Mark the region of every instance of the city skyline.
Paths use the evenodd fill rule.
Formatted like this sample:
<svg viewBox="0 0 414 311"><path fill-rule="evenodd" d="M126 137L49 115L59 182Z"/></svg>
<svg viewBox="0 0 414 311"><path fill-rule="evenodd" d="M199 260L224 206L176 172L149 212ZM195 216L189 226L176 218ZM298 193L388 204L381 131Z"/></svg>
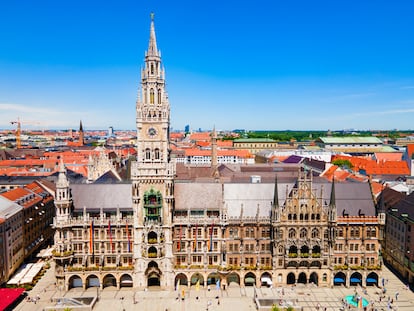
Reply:
<svg viewBox="0 0 414 311"><path fill-rule="evenodd" d="M414 5L408 1L398 1L391 6L384 1L333 3L326 1L284 3L277 1L264 1L233 4L210 1L206 4L188 1L178 3L146 1L141 5L128 0L120 4L89 1L86 5L79 1L58 4L51 1L40 1L35 4L23 1L18 4L10 2L1 6L0 25L3 30L0 42L0 128L15 128L9 123L20 117L23 128L36 127L47 128L77 128L81 119L85 129L135 129L135 104L144 56L148 41L150 12L154 12L158 47L162 53L171 108L171 124L174 129L183 129L187 123L193 128L230 130L238 128L257 130L335 130L352 128L360 130L377 129L413 129L414 105L414 45L412 41L414 27L410 17Z"/></svg>

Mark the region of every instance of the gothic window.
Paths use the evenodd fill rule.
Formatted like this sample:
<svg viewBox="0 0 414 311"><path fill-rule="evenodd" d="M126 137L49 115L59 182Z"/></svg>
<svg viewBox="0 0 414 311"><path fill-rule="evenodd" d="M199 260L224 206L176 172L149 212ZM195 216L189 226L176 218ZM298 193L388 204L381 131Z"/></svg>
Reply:
<svg viewBox="0 0 414 311"><path fill-rule="evenodd" d="M157 147L155 150L155 159L158 160L160 159L160 151Z"/></svg>
<svg viewBox="0 0 414 311"><path fill-rule="evenodd" d="M300 220L303 220L304 218L302 212L300 215Z"/></svg>
<svg viewBox="0 0 414 311"><path fill-rule="evenodd" d="M151 64L150 68L151 66L151 74L154 74L154 64Z"/></svg>
<svg viewBox="0 0 414 311"><path fill-rule="evenodd" d="M326 241L329 237L329 232L327 228L324 232L324 239L326 239Z"/></svg>
<svg viewBox="0 0 414 311"><path fill-rule="evenodd" d="M307 236L307 230L304 228L303 227L300 231L300 238L306 238Z"/></svg>
<svg viewBox="0 0 414 311"><path fill-rule="evenodd" d="M283 254L283 246L279 246L278 251L279 254Z"/></svg>
<svg viewBox="0 0 414 311"><path fill-rule="evenodd" d="M154 104L154 90L152 87L150 90L150 104Z"/></svg>
<svg viewBox="0 0 414 311"><path fill-rule="evenodd" d="M161 89L158 89L157 99L158 105L161 105L161 97L162 99L161 94Z"/></svg>
<svg viewBox="0 0 414 311"><path fill-rule="evenodd" d="M312 230L312 238L319 238L319 230L315 228Z"/></svg>
<svg viewBox="0 0 414 311"><path fill-rule="evenodd" d="M145 151L145 158L146 160L150 160L151 158L151 153L149 148L146 148Z"/></svg>
<svg viewBox="0 0 414 311"><path fill-rule="evenodd" d="M304 217L305 220L309 220L309 214L305 214Z"/></svg>
<svg viewBox="0 0 414 311"><path fill-rule="evenodd" d="M293 220L297 220L297 214L293 214Z"/></svg>
<svg viewBox="0 0 414 311"><path fill-rule="evenodd" d="M315 214L311 214L311 220L315 220Z"/></svg>
<svg viewBox="0 0 414 311"><path fill-rule="evenodd" d="M288 214L288 220L292 220L292 214Z"/></svg>
<svg viewBox="0 0 414 311"><path fill-rule="evenodd" d="M289 238L296 238L296 230L292 228L289 230Z"/></svg>
<svg viewBox="0 0 414 311"><path fill-rule="evenodd" d="M320 214L316 214L316 220L320 220Z"/></svg>

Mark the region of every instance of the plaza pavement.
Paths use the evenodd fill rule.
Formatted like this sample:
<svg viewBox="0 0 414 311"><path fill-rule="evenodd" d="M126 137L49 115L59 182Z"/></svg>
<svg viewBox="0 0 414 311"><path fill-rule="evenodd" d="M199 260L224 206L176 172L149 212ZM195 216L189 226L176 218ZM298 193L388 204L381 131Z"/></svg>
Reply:
<svg viewBox="0 0 414 311"><path fill-rule="evenodd" d="M385 298L379 300L381 289L376 287L367 287L365 294L362 288L350 287L351 288L339 287L329 288L317 287L311 284L280 288L260 288L231 286L225 290L217 291L214 286L210 291L203 288L198 291L194 288L187 290L184 300L179 299L177 292L162 291L158 290L136 291L130 288L117 289L112 286L98 291L96 287L85 290L77 288L67 292L61 291L54 285L54 267L52 263L51 267L29 293L30 298L40 297L35 303L24 300L14 309L18 311L39 311L48 306L52 306L51 299L61 297L93 297L99 294L99 299L93 310L100 311L132 310L177 311L204 310L215 311L233 310L242 311L256 310L254 299L255 294L258 298L269 299L277 298L301 306L303 311L318 310L323 311L325 307L327 311L339 311L343 305L341 299L348 295L352 295L356 292L374 304L372 310L388 310L388 298L393 300L392 310L407 311L414 311L414 293L410 290L391 272L384 266L383 277L387 280ZM395 299L395 292L399 292L398 300Z"/></svg>

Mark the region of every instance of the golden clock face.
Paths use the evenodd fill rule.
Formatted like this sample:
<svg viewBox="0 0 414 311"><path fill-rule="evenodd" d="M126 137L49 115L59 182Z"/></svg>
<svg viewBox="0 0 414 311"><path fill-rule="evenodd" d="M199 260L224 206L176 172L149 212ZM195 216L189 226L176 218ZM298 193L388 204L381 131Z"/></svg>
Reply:
<svg viewBox="0 0 414 311"><path fill-rule="evenodd" d="M157 130L153 127L149 127L151 128L148 128L147 132L148 136L152 138L157 136Z"/></svg>

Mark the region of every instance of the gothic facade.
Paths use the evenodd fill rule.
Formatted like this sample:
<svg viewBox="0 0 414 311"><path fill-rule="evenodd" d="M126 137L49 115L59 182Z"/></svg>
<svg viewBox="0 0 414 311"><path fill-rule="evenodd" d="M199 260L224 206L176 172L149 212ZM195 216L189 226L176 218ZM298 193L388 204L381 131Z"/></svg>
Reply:
<svg viewBox="0 0 414 311"><path fill-rule="evenodd" d="M108 184L69 184L62 164L56 188L55 252L57 284L62 288L108 286L143 288L155 286L172 290L177 284L190 286L198 283L202 285L276 286L311 282L321 286L361 284L366 285L377 284L381 273L379 257L379 233L384 221L376 213L369 183L331 183L296 165L218 165L214 134L212 140L212 167L193 167L175 163L170 158L169 142L170 110L165 81L165 75L156 41L153 17L150 26L150 38L141 75L141 86L136 106L137 146L137 160L131 164L131 181L126 183Z"/></svg>

